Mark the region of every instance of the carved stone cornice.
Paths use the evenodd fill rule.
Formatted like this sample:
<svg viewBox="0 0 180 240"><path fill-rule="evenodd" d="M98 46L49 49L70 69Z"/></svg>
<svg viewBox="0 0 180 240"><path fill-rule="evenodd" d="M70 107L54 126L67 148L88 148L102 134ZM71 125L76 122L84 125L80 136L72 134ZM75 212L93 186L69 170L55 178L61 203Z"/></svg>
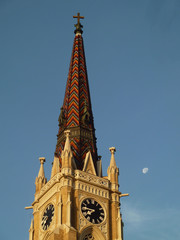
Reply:
<svg viewBox="0 0 180 240"><path fill-rule="evenodd" d="M62 178L67 179L65 178L70 178L74 179L71 181L76 182L77 180L83 182L85 182L84 183L93 185L97 187L104 188L102 189L110 190L109 187L110 187L109 180L100 178L100 177L84 172L80 170L75 170L73 174L69 173L71 172L61 173L63 172L58 173L45 184L42 188L39 193L35 195L35 200L32 205L34 205L39 199L43 197L43 195L47 193L56 183L61 183L59 187L63 187L65 184L66 186L65 181L62 180ZM71 183L72 186L78 186L76 185Z"/></svg>

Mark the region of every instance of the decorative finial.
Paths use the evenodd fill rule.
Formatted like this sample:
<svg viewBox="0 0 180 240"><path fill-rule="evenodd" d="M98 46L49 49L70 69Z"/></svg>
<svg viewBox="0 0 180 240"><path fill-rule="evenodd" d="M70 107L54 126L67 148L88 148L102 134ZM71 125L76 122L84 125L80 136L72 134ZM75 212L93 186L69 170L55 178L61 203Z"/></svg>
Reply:
<svg viewBox="0 0 180 240"><path fill-rule="evenodd" d="M67 139L68 137L69 139L70 134L70 130L65 130L64 133Z"/></svg>
<svg viewBox="0 0 180 240"><path fill-rule="evenodd" d="M115 151L116 153L116 148L114 147L113 147L109 148L109 149L112 155L114 155Z"/></svg>
<svg viewBox="0 0 180 240"><path fill-rule="evenodd" d="M80 16L80 13L77 13L77 16L73 16L73 18L77 18L77 24L74 25L76 28L74 32L75 34L79 33L82 34L83 33L82 29L83 27L80 22L80 19L84 19L84 16Z"/></svg>
<svg viewBox="0 0 180 240"><path fill-rule="evenodd" d="M39 158L40 164L44 164L45 160L45 157L41 157Z"/></svg>

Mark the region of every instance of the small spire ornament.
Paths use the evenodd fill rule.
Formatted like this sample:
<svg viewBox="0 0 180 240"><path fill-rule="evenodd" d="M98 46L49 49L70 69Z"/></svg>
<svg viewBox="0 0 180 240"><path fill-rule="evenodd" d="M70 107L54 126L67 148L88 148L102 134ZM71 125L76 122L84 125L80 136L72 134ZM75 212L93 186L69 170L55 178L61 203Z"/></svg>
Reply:
<svg viewBox="0 0 180 240"><path fill-rule="evenodd" d="M80 16L80 13L77 13L77 16L73 16L73 18L77 18L77 24L74 25L76 28L74 32L76 34L78 33L82 34L84 32L82 31L83 25L81 25L80 20L80 19L84 19L84 16Z"/></svg>

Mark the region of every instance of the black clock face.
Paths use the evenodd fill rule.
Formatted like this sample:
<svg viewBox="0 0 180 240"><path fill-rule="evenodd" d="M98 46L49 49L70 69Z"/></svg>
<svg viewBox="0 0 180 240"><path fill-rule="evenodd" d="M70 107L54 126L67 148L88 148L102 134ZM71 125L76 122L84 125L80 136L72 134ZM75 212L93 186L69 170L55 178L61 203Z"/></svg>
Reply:
<svg viewBox="0 0 180 240"><path fill-rule="evenodd" d="M44 212L42 219L41 225L43 229L43 230L47 230L47 229L50 225L52 221L52 219L54 215L54 206L52 204L48 205L48 206Z"/></svg>
<svg viewBox="0 0 180 240"><path fill-rule="evenodd" d="M98 202L93 199L88 199L90 198L83 200L83 202L81 204L81 209L82 213L86 219L90 222L94 224L99 224L104 220L105 216L105 215L104 211L102 207Z"/></svg>

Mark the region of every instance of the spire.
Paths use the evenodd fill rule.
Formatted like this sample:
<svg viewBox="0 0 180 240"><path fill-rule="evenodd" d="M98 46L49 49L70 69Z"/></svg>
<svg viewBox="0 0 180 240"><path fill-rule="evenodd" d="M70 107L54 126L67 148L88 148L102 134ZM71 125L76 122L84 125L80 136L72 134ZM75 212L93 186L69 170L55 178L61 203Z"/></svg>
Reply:
<svg viewBox="0 0 180 240"><path fill-rule="evenodd" d="M102 177L102 162L101 158L103 157L99 156L98 155L97 168L97 175L100 177Z"/></svg>
<svg viewBox="0 0 180 240"><path fill-rule="evenodd" d="M113 187L117 188L116 184L117 186L118 184L118 180L119 170L116 164L115 158L114 155L116 150L115 147L113 147L109 148L109 149L111 153L110 167L109 165L108 169L107 174L108 172L108 178L111 182L113 184L112 187L115 188Z"/></svg>
<svg viewBox="0 0 180 240"><path fill-rule="evenodd" d="M64 149L62 152L61 156L62 160L62 169L64 172L64 169L68 169L73 170L71 169L76 169L76 165L74 161L73 154L71 148L69 136L70 136L70 130L66 130L65 132L64 130L64 133L66 137L66 139Z"/></svg>
<svg viewBox="0 0 180 240"><path fill-rule="evenodd" d="M116 164L114 155L116 151L115 147L113 147L109 148L109 149L111 153L110 167L110 168L115 167L113 168L117 168L117 165Z"/></svg>
<svg viewBox="0 0 180 240"><path fill-rule="evenodd" d="M47 180L45 177L44 170L44 165L43 167L45 160L45 158L44 157L40 157L39 159L40 163L40 169L38 174L38 178L37 176L35 181L36 189L36 193L39 192L42 187L46 184Z"/></svg>
<svg viewBox="0 0 180 240"><path fill-rule="evenodd" d="M44 157L40 157L39 159L40 163L40 169L38 174L38 178L43 178L41 179L45 178L44 170L44 166L45 158Z"/></svg>
<svg viewBox="0 0 180 240"><path fill-rule="evenodd" d="M71 153L71 149L69 136L70 134L70 130L66 130L64 133L66 137L66 140L64 148L64 153L66 151Z"/></svg>
<svg viewBox="0 0 180 240"><path fill-rule="evenodd" d="M71 130L71 135L69 139L75 161L78 169L83 169L83 163L86 155L89 150L91 152L95 168L97 168L97 160L98 162L97 152L95 132L90 96L88 80L86 64L84 49L82 34L80 20L82 18L78 12L78 16L73 16L78 19L77 25L76 27L72 53L69 70L65 93L64 101L59 118L59 129L57 137L56 153L60 160L61 164L62 164L61 154L65 144L64 130Z"/></svg>

